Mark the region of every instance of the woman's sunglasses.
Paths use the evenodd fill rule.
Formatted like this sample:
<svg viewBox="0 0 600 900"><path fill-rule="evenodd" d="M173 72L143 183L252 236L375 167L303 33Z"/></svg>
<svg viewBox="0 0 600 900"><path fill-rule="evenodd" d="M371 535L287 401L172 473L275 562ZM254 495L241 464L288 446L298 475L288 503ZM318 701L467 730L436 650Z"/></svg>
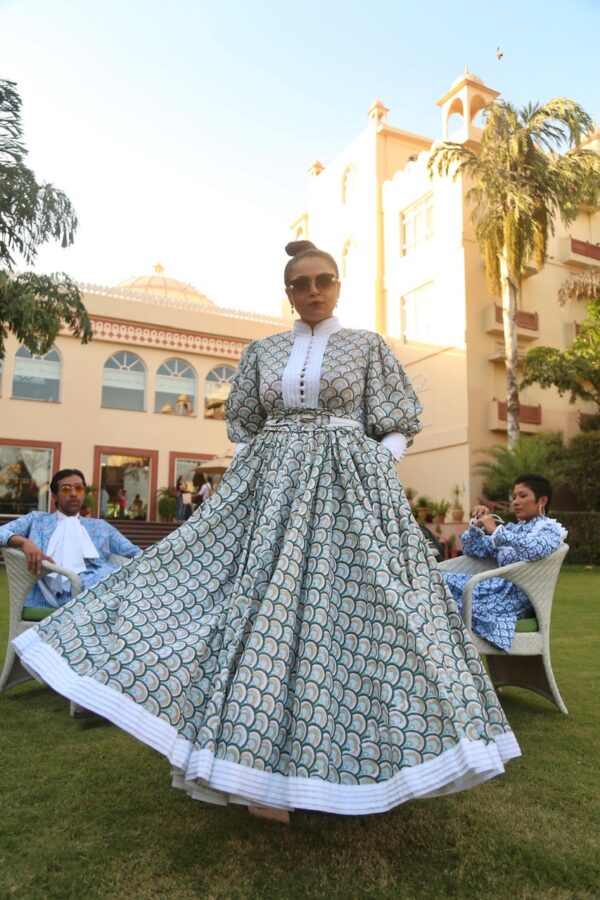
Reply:
<svg viewBox="0 0 600 900"><path fill-rule="evenodd" d="M300 276L290 281L287 286L288 290L297 298L305 295L309 293L313 282L317 291L321 293L328 291L335 285L339 283L338 277L330 273L319 273L313 278L306 276Z"/></svg>

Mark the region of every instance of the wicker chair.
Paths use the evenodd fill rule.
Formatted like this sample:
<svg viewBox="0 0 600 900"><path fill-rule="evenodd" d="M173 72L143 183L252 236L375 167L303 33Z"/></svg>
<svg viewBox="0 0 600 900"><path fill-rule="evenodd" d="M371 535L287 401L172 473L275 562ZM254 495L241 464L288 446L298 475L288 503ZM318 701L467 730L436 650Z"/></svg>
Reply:
<svg viewBox="0 0 600 900"><path fill-rule="evenodd" d="M20 550L4 546L2 552L5 562L9 588L9 626L8 643L4 666L0 680L0 693L32 678L31 674L23 667L12 645L11 641L29 628L36 624L36 620L24 620L23 616L25 601L36 581L48 572L57 572L67 577L71 583L73 597L82 591L82 584L76 573L46 561L42 562L43 572L38 576L29 571L24 553ZM113 553L107 561L120 565L128 560Z"/></svg>
<svg viewBox="0 0 600 900"><path fill-rule="evenodd" d="M522 687L536 692L553 702L564 715L568 712L560 694L552 671L549 640L551 612L555 586L562 563L569 550L568 545L564 544L552 554L536 562L519 562L500 567L494 558L481 559L463 556L440 563L441 570L472 574L464 590L462 616L479 653L486 656L489 673L495 688L510 685ZM472 591L478 583L493 576L504 578L511 581L527 593L534 609L537 622L537 630L522 632L518 627L509 653L499 650L472 632ZM528 623L532 622L535 629L535 620L523 620Z"/></svg>

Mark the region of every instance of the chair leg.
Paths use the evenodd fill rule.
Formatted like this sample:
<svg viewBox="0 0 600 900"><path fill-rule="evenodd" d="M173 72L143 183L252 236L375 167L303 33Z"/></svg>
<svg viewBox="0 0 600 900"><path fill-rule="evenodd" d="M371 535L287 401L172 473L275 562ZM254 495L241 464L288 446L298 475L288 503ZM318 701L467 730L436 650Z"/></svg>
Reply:
<svg viewBox="0 0 600 900"><path fill-rule="evenodd" d="M23 667L12 645L9 642L7 650L5 661L2 673L0 677L0 693L10 688L18 685L32 679L32 675Z"/></svg>
<svg viewBox="0 0 600 900"><path fill-rule="evenodd" d="M540 655L534 656L500 655L490 654L487 657L488 668L491 679L495 687L516 686L531 690L539 694L554 703L563 714L569 714L557 688L549 660Z"/></svg>

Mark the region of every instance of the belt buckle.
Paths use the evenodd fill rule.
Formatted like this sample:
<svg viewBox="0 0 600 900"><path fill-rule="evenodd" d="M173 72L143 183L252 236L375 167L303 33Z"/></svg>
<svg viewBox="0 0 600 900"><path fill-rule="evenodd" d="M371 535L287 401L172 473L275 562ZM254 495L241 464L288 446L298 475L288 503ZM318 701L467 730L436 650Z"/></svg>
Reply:
<svg viewBox="0 0 600 900"><path fill-rule="evenodd" d="M301 414L300 414L299 418L300 422L305 423L311 423L315 422L317 418L317 413L315 412L307 411Z"/></svg>

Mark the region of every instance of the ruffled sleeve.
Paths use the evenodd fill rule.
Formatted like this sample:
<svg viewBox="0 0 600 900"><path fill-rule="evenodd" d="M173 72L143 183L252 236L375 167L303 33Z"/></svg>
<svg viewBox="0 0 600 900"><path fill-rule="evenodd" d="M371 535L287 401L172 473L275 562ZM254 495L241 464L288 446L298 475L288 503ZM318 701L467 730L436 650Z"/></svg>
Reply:
<svg viewBox="0 0 600 900"><path fill-rule="evenodd" d="M494 545L497 550L509 548L523 561L532 561L542 559L558 549L566 535L565 529L555 520L547 518L537 518L531 528L500 526L493 532L492 539Z"/></svg>
<svg viewBox="0 0 600 900"><path fill-rule="evenodd" d="M495 548L492 537L474 524L470 524L469 529L462 534L460 539L463 552L468 556L480 558L485 558L490 557L495 558L497 554Z"/></svg>
<svg viewBox="0 0 600 900"><path fill-rule="evenodd" d="M391 349L379 335L375 335L375 340L371 350L367 374L367 380L365 396L365 425L367 435L379 439L391 434L398 433L406 438L407 446L411 445L414 437L422 428L418 417L422 410L422 406L401 364Z"/></svg>
<svg viewBox="0 0 600 900"><path fill-rule="evenodd" d="M244 443L252 439L259 432L267 417L266 413L260 402L258 358L258 341L249 344L245 349L238 365L226 406L227 433L230 441L234 443L240 442Z"/></svg>

